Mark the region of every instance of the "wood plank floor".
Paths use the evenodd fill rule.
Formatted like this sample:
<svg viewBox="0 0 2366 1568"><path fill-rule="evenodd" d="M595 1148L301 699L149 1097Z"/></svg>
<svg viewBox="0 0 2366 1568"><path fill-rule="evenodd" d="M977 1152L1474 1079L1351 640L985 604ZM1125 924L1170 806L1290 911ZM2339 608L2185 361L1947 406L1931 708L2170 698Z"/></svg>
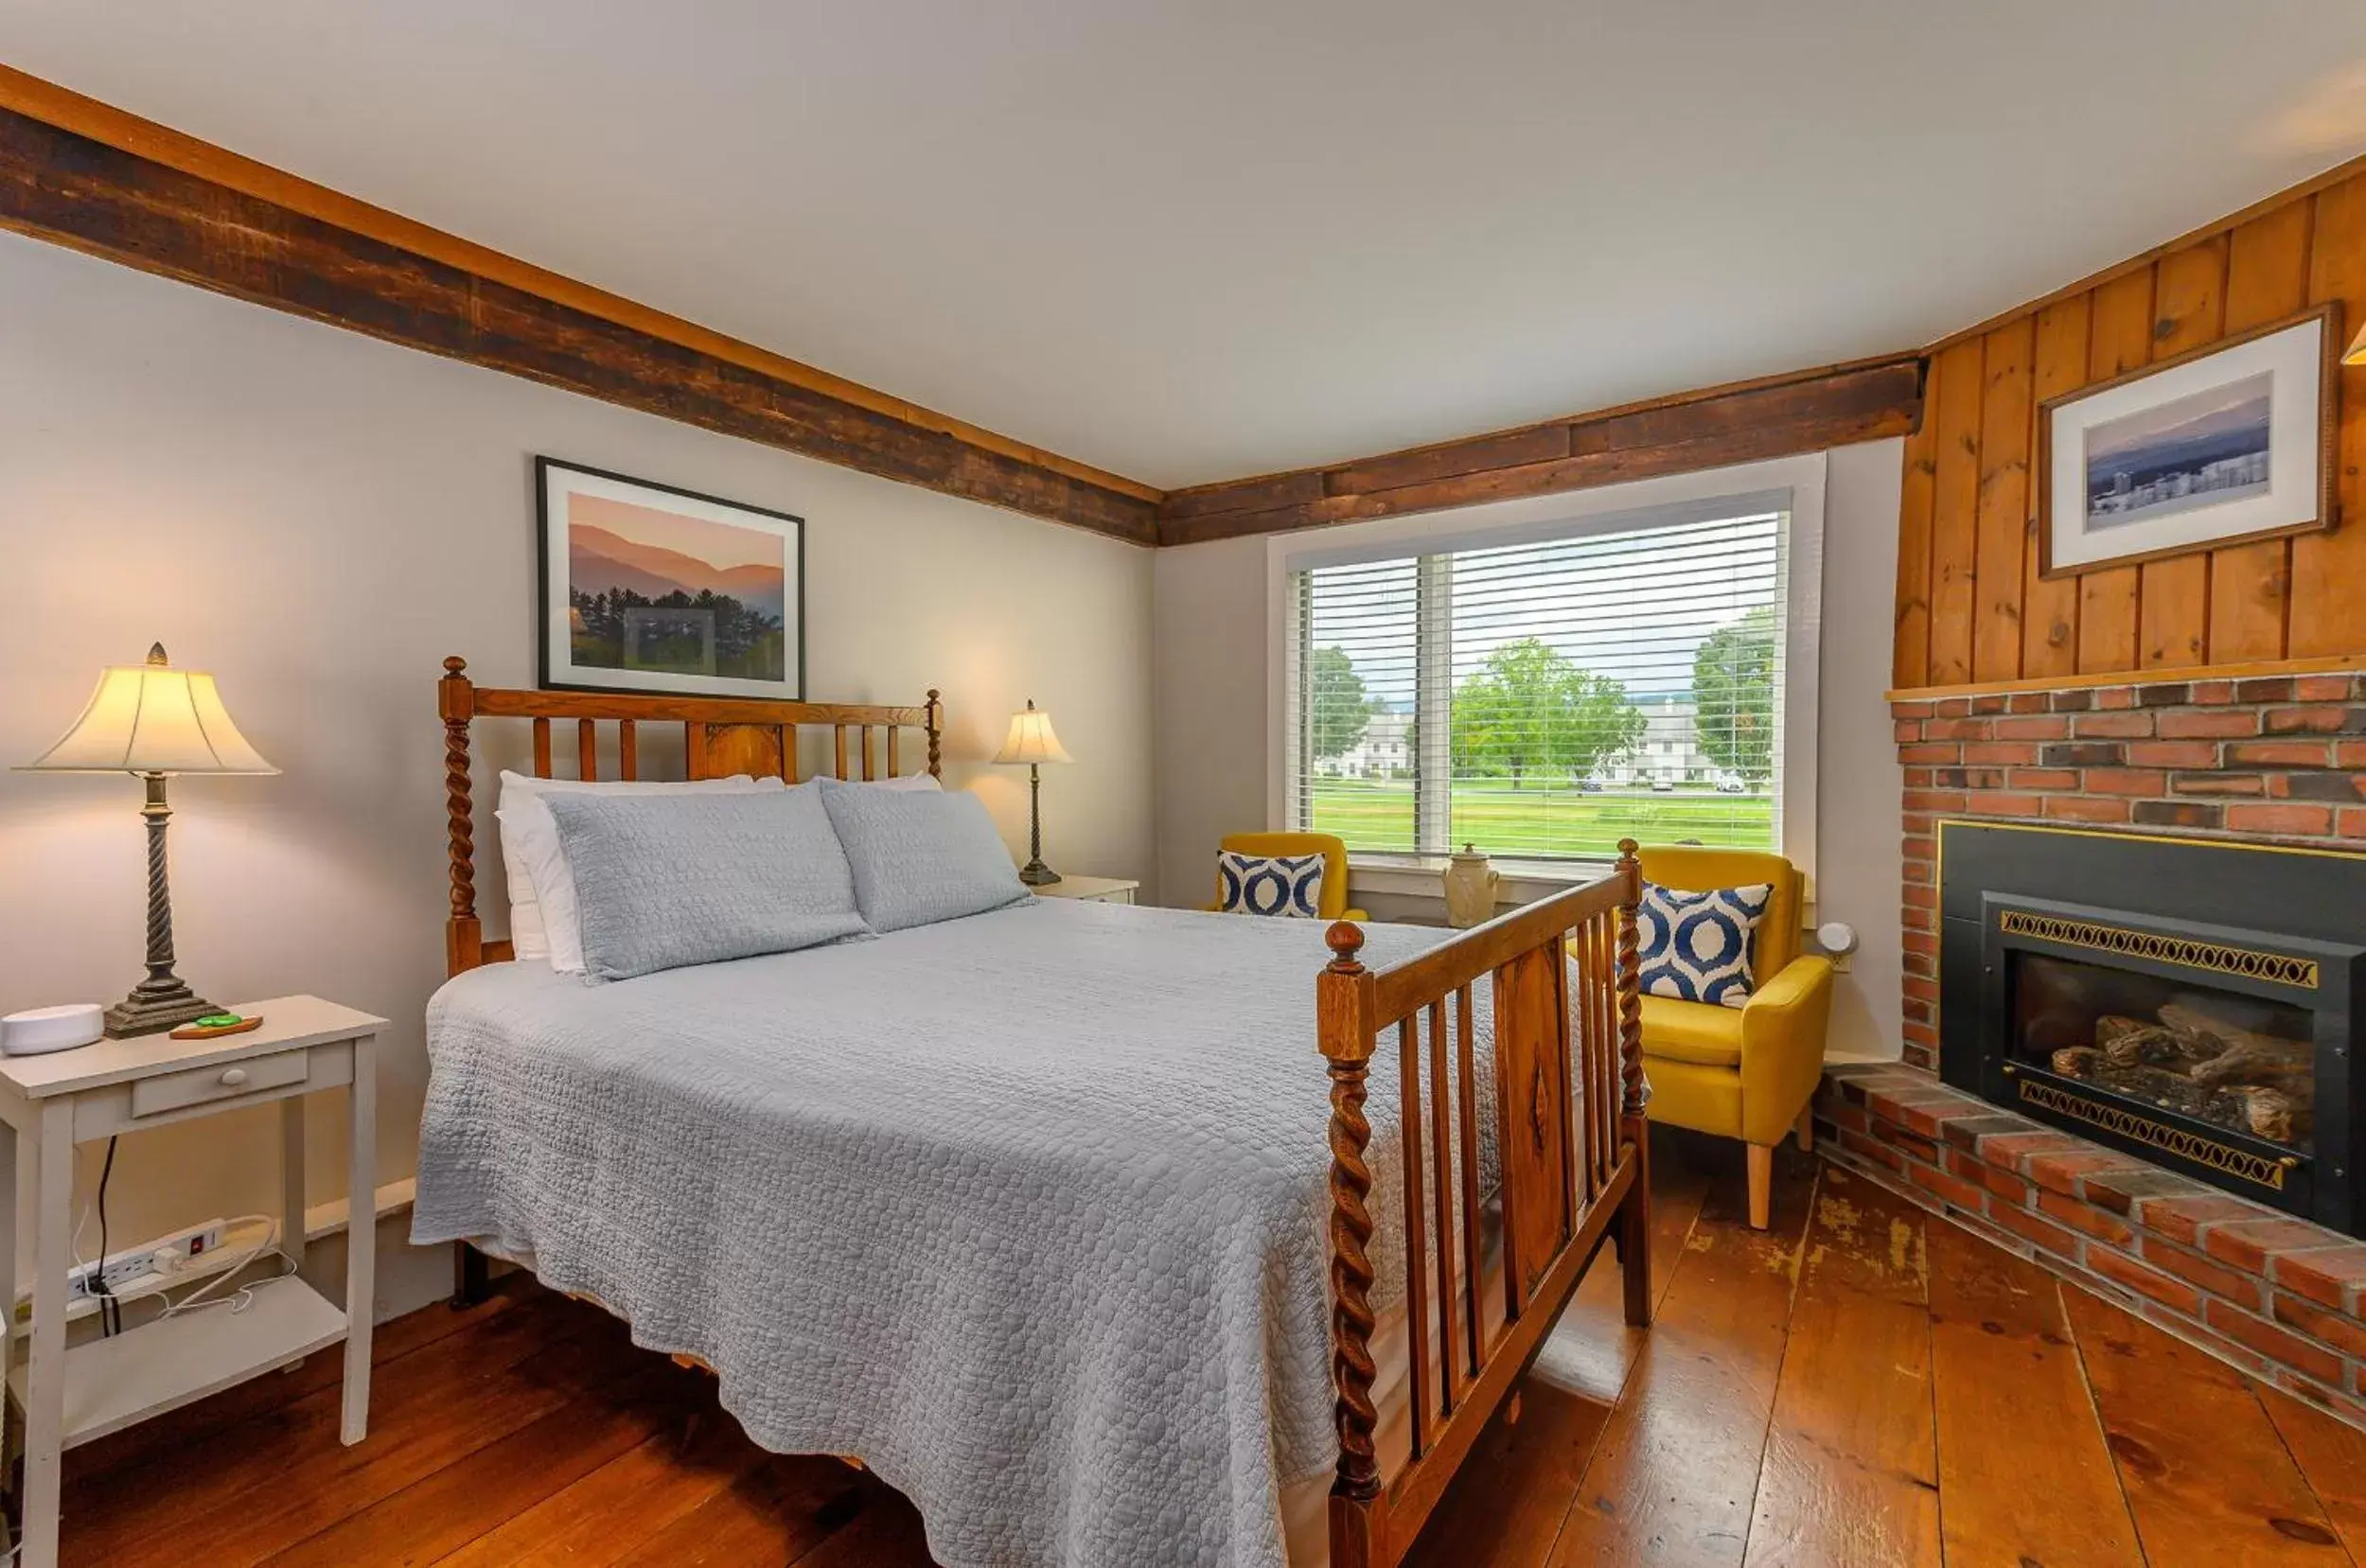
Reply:
<svg viewBox="0 0 2366 1568"><path fill-rule="evenodd" d="M1658 1327L1647 1336L1623 1328L1615 1267L1590 1277L1508 1413L1487 1435L1416 1556L1425 1568L1609 1564L1823 1568L2000 1568L2366 1567L2366 1436L2192 1350L2148 1325L1844 1172L1792 1154L1780 1163L1772 1232L1746 1228L1735 1151L1706 1140L1667 1138L1655 1152ZM918 1515L877 1479L831 1460L762 1454L715 1404L709 1380L639 1349L603 1313L517 1282L468 1313L433 1307L380 1330L371 1438L352 1451L337 1445L334 1353L70 1454L64 1538L68 1563L130 1568L169 1564L723 1565L921 1568L928 1559Z"/></svg>

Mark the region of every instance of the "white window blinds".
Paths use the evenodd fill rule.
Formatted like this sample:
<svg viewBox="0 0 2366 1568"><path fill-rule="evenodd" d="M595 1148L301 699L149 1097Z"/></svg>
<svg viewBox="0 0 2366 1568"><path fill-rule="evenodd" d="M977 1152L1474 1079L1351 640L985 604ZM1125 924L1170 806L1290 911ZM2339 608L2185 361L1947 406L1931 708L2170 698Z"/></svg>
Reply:
<svg viewBox="0 0 2366 1568"><path fill-rule="evenodd" d="M1297 571L1290 574L1285 796L1291 826L1338 834L1353 851L1436 854L1470 842L1497 856L1589 859L1614 854L1618 838L1768 849L1780 844L1786 513L1757 506L1720 516Z"/></svg>

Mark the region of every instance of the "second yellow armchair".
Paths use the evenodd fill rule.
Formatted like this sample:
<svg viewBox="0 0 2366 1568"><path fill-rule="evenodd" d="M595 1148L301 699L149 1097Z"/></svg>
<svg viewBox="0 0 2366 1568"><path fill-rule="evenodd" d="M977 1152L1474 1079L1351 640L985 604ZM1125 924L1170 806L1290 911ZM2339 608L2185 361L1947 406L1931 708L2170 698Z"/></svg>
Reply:
<svg viewBox="0 0 2366 1568"><path fill-rule="evenodd" d="M1644 1066L1652 1092L1649 1114L1652 1120L1741 1139L1748 1145L1749 1215L1754 1227L1769 1224L1773 1148L1794 1130L1803 1150L1812 1144L1809 1107L1821 1076L1833 970L1827 958L1801 953L1803 878L1786 858L1771 854L1674 846L1642 849L1640 858L1647 882L1693 892L1767 883L1774 891L1757 929L1753 994L1741 1009L1646 995L1641 1002Z"/></svg>
<svg viewBox="0 0 2366 1568"><path fill-rule="evenodd" d="M1335 836L1302 832L1255 832L1227 835L1220 840L1220 851L1258 856L1299 857L1320 854L1326 862L1319 902L1319 916L1324 921L1348 920L1362 922L1369 918L1363 910L1348 907L1349 871L1345 842ZM1222 908L1220 900L1203 907L1210 912Z"/></svg>

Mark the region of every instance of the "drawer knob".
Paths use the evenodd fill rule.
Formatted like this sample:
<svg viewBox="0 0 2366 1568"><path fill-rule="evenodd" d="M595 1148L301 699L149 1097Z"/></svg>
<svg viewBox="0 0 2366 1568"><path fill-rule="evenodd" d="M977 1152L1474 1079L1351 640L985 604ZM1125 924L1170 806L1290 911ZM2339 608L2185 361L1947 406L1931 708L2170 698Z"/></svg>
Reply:
<svg viewBox="0 0 2366 1568"><path fill-rule="evenodd" d="M220 1082L222 1085L235 1088L245 1084L248 1081L249 1073L242 1067L234 1066L226 1069L221 1074Z"/></svg>

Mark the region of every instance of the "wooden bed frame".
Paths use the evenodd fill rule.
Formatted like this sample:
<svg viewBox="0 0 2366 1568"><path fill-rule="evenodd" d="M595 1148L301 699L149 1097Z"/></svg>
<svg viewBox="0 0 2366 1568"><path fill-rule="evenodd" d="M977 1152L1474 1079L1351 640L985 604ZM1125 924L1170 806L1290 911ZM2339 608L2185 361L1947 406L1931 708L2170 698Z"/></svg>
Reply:
<svg viewBox="0 0 2366 1568"><path fill-rule="evenodd" d="M1330 1260L1334 1418L1340 1450L1330 1505L1331 1568L1391 1568L1404 1559L1485 1425L1531 1363L1605 1240L1614 1241L1621 1262L1627 1322L1649 1323L1649 1192L1635 921L1643 879L1631 839L1611 875L1513 911L1402 963L1372 971L1359 961L1364 930L1342 920L1326 933L1333 959L1316 978L1317 1043L1330 1076ZM904 728L925 732L927 772L940 772L943 709L935 690L917 707L478 688L451 657L437 692L444 729L450 908L445 929L450 974L513 958L509 942L484 940L475 902L470 727L480 717L530 720L534 774L553 777L553 723L574 723L576 777L596 778L599 723L614 723L620 777L637 777L639 726L680 723L689 778L750 773L798 782L800 731L830 730L833 774L846 780L896 776ZM1409 1455L1386 1477L1381 1473L1374 1345L1370 1129L1365 1111L1369 1066L1388 1031L1397 1035L1404 1231ZM1491 985L1499 1183L1497 1269L1487 1268L1475 1078L1474 986ZM456 1243L455 1306L481 1299L486 1286L485 1255Z"/></svg>
<svg viewBox="0 0 2366 1568"><path fill-rule="evenodd" d="M1604 1240L1614 1239L1622 1267L1626 1321L1640 1328L1650 1323L1649 1191L1635 917L1643 887L1635 842L1625 839L1614 874L1505 914L1408 960L1373 972L1357 961L1364 932L1342 920L1326 934L1334 958L1317 978L1317 1031L1332 1081L1330 1268L1338 1460L1330 1507L1331 1568L1391 1568L1404 1559L1483 1428L1533 1360ZM1407 1461L1385 1478L1376 1463L1371 1309L1369 1126L1364 1113L1369 1063L1391 1028L1397 1032L1411 1440ZM1473 987L1490 982L1499 1165L1501 1325L1489 1337L1474 1066Z"/></svg>

